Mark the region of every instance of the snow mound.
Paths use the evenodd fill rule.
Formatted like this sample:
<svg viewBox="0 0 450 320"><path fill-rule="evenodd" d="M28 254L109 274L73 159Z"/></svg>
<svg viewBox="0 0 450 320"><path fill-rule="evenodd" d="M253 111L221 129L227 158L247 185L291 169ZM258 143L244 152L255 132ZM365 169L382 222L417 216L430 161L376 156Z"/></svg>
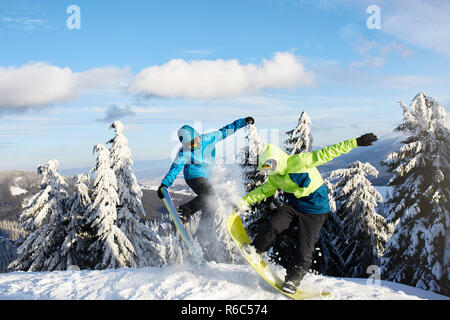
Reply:
<svg viewBox="0 0 450 320"><path fill-rule="evenodd" d="M22 188L15 186L10 186L10 192L12 196L15 196L27 193L28 191Z"/></svg>
<svg viewBox="0 0 450 320"><path fill-rule="evenodd" d="M137 300L141 299L150 300L282 300L288 298L275 290L257 275L250 266L209 262L199 266L184 264L160 267L110 269L102 271L69 271L47 272L16 272L0 274L0 299L47 299L70 300ZM367 279L359 279L337 278L308 274L302 284L302 289L325 290L332 290L333 295L322 299L355 300L362 299L366 300L383 299L395 300L416 299L449 300L449 298L430 292L404 285L380 280L380 285L367 284Z"/></svg>

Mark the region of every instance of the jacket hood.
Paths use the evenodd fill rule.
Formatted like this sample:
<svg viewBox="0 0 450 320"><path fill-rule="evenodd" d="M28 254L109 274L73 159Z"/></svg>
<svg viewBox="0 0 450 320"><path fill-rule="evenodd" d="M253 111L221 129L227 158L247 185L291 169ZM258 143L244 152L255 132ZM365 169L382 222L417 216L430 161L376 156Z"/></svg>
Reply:
<svg viewBox="0 0 450 320"><path fill-rule="evenodd" d="M275 173L283 175L287 167L287 161L289 157L290 156L278 147L274 145L270 144L266 144L263 149L259 155L258 160L258 169L262 171L262 165L267 161L272 159L277 161L277 166L275 170Z"/></svg>
<svg viewBox="0 0 450 320"><path fill-rule="evenodd" d="M189 142L198 136L200 136L200 135L195 129L188 125L183 125L178 131L178 135L180 142L184 144Z"/></svg>

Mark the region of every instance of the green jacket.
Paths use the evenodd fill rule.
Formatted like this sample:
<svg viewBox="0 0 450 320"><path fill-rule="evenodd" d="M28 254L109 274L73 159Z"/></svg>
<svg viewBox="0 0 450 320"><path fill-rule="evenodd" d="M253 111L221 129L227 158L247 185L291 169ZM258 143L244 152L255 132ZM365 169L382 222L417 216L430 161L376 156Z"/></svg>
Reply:
<svg viewBox="0 0 450 320"><path fill-rule="evenodd" d="M268 180L262 185L252 191L243 197L243 201L249 206L275 194L277 189L281 189L285 192L289 202L302 213L314 213L321 214L329 212L329 201L327 191L322 178L316 167L330 161L342 154L347 153L357 146L356 139L354 138L313 152L296 154L290 156L276 146L269 144L266 145L259 156L258 167L261 170L263 164L269 159L273 159L277 161L277 166L275 174L269 175Z"/></svg>

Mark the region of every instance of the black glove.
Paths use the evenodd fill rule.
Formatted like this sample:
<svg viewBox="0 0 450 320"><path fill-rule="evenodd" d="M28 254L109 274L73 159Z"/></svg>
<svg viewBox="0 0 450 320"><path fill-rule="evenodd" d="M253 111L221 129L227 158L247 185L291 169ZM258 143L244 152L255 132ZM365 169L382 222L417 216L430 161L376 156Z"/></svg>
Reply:
<svg viewBox="0 0 450 320"><path fill-rule="evenodd" d="M371 144L379 139L372 133L367 133L369 134L365 134L356 139L358 147L359 146L368 146L373 145Z"/></svg>
<svg viewBox="0 0 450 320"><path fill-rule="evenodd" d="M163 192L162 194L162 189L163 187L167 188L168 187L163 184L162 184L158 187L157 194L160 199L163 199L164 197Z"/></svg>
<svg viewBox="0 0 450 320"><path fill-rule="evenodd" d="M255 123L255 121L253 117L248 117L246 118L245 119L246 125L253 124Z"/></svg>

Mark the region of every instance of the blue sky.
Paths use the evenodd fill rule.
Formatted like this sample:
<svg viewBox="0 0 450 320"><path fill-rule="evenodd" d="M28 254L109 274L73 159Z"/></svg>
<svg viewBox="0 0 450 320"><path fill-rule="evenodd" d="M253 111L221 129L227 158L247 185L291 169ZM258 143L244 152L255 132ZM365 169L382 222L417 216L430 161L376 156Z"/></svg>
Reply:
<svg viewBox="0 0 450 320"><path fill-rule="evenodd" d="M328 145L369 132L382 136L390 133L402 117L397 101L410 102L418 92L424 91L449 110L450 4L446 1L357 1L343 0L329 1L271 0L211 1L108 1L99 0L45 1L3 0L0 6L0 170L13 169L35 170L38 165L52 159L58 159L62 168L90 166L93 162L92 148L97 143L104 143L114 135L108 128L113 119L124 122L131 150L136 160L164 159L169 157L177 143L174 133L182 124L199 125L206 131L218 128L240 117L253 116L261 132L281 132L294 128L303 109L311 116L314 145ZM66 21L71 15L65 11L71 4L80 7L80 29L67 29ZM366 22L371 15L365 9L374 4L380 8L380 29L368 29Z"/></svg>

